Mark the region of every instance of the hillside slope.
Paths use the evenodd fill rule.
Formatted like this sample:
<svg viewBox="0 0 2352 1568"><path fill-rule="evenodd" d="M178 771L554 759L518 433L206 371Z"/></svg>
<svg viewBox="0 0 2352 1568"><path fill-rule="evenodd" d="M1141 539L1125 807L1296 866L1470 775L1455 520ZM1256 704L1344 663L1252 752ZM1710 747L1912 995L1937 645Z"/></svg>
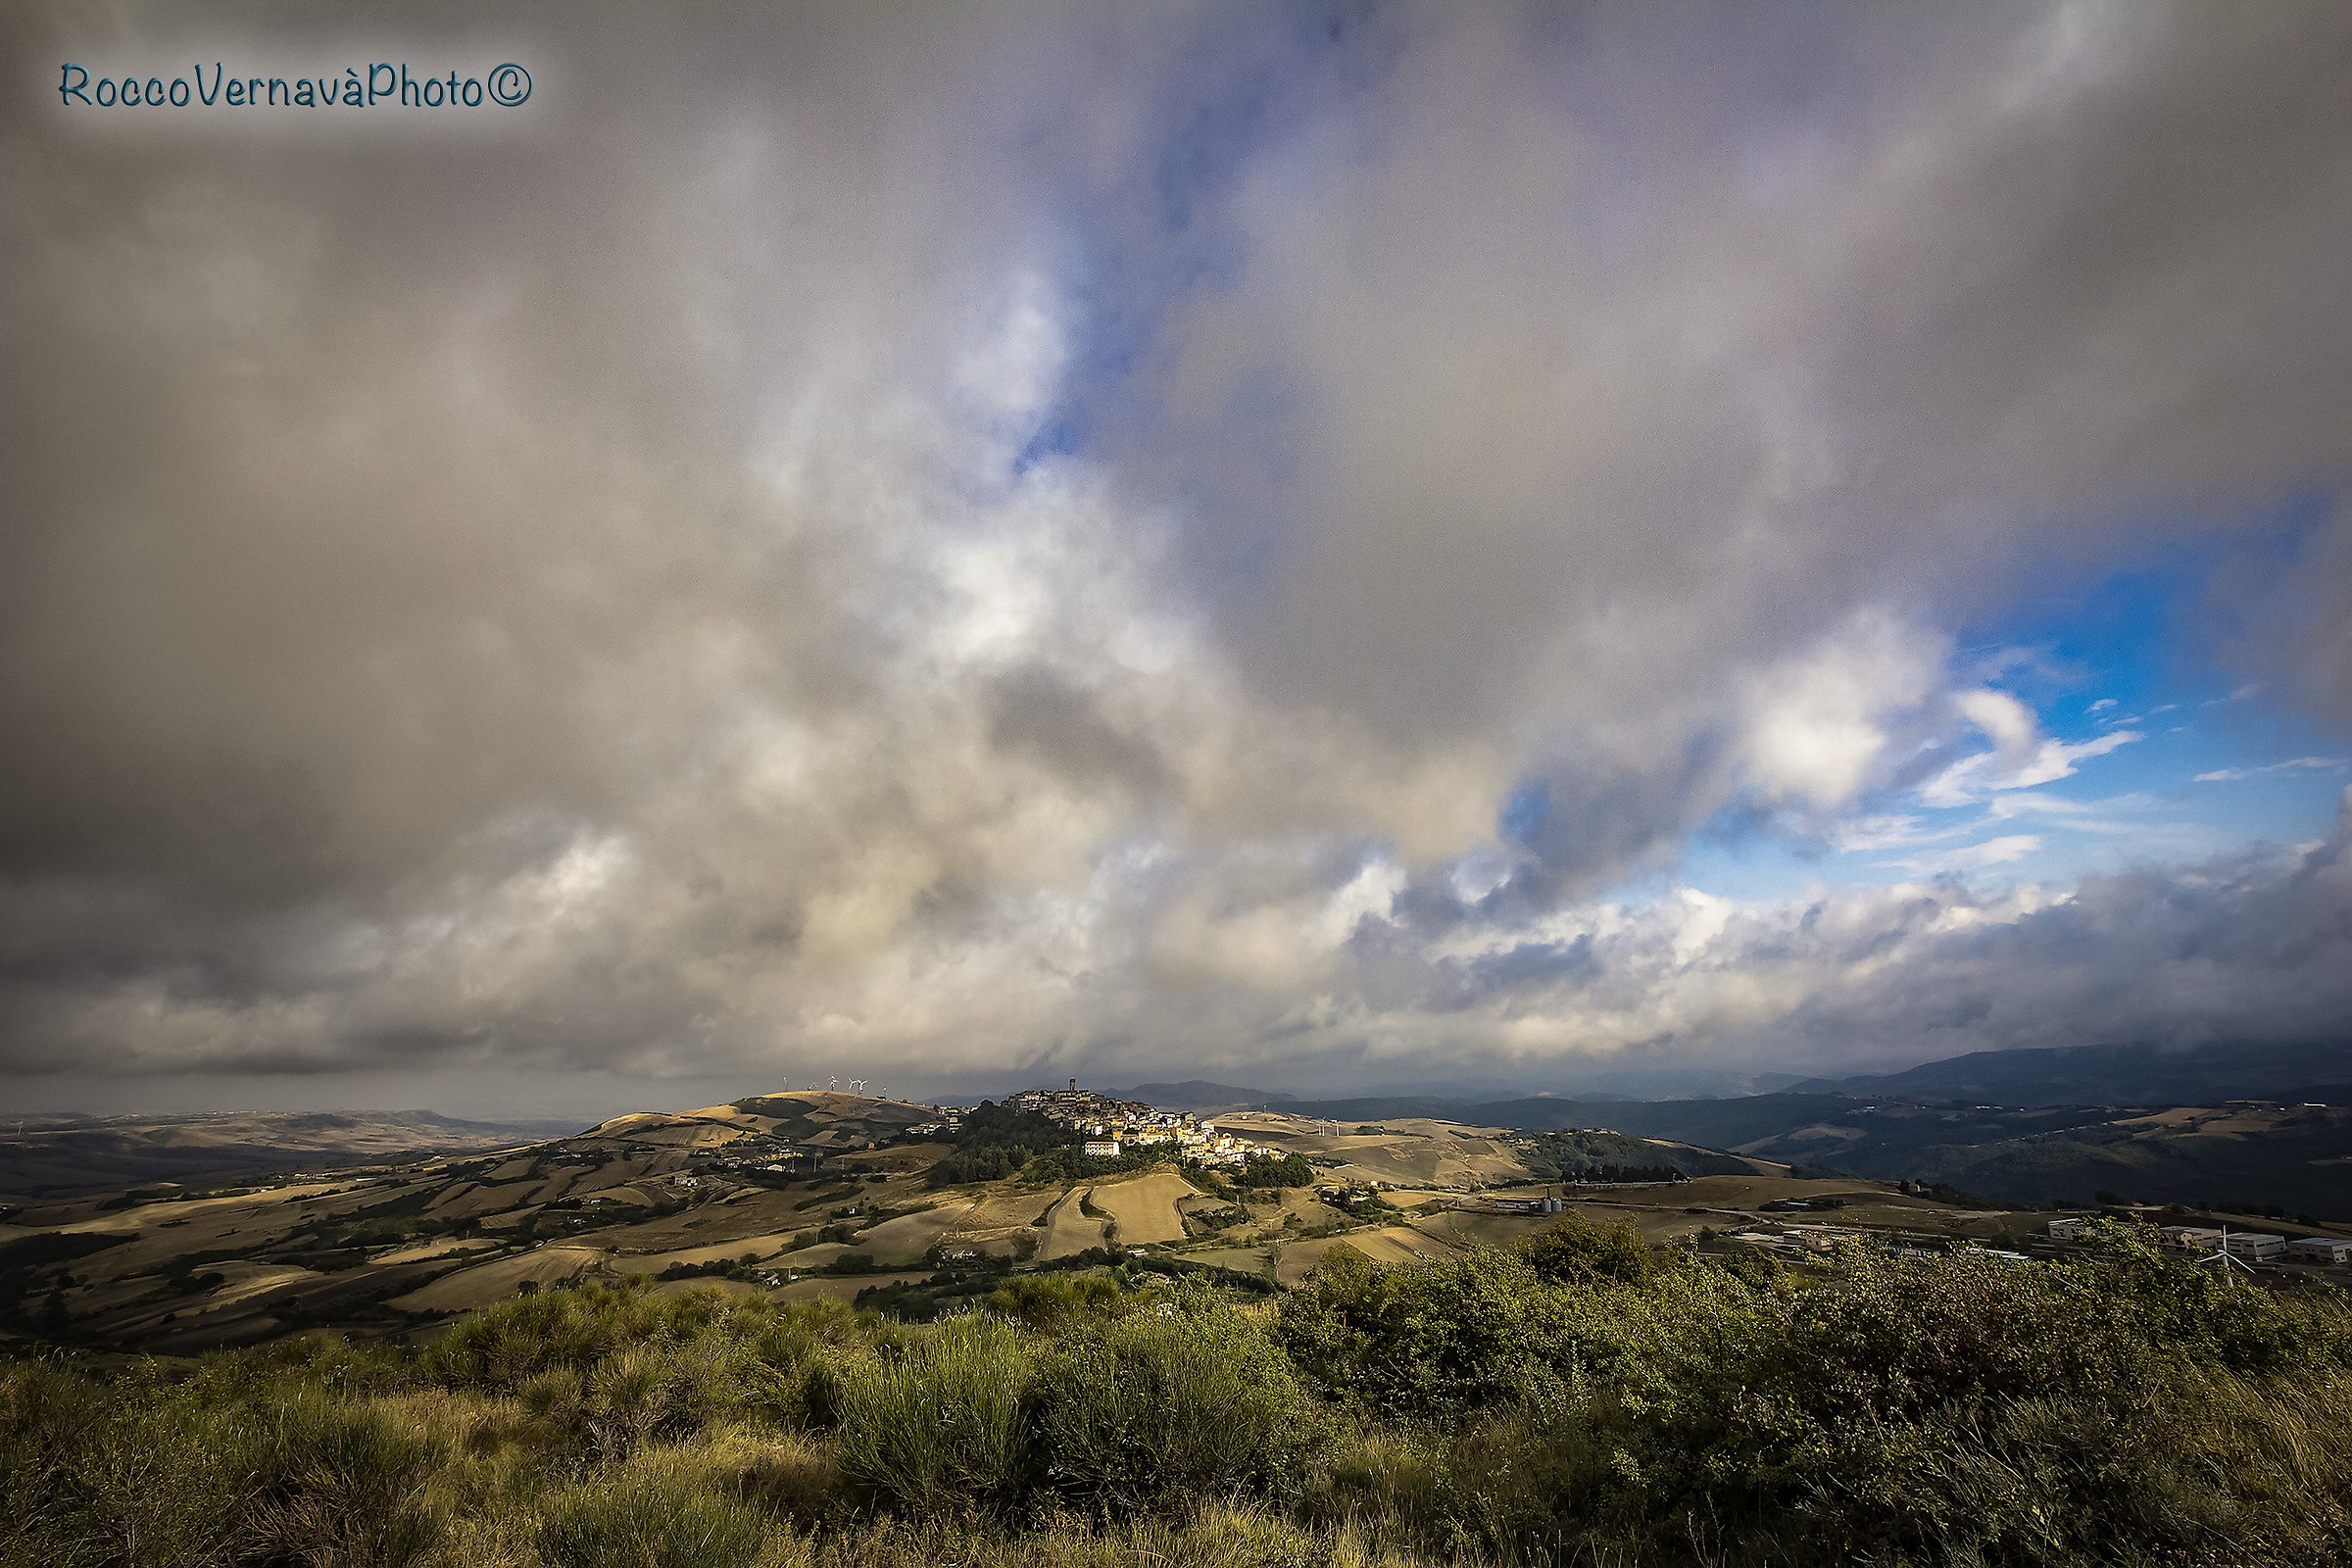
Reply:
<svg viewBox="0 0 2352 1568"><path fill-rule="evenodd" d="M501 1123L463 1121L424 1111L355 1111L300 1113L235 1112L56 1119L0 1136L0 1193L19 1199L58 1197L152 1184L217 1181L244 1172L345 1165L534 1142L577 1130L578 1123L539 1121Z"/></svg>

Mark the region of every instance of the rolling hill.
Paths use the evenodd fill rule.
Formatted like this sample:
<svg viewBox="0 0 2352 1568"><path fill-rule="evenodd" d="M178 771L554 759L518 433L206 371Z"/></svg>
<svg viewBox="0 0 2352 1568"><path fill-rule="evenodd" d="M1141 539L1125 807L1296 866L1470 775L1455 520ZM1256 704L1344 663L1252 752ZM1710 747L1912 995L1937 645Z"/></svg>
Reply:
<svg viewBox="0 0 2352 1568"><path fill-rule="evenodd" d="M28 1119L24 1132L0 1134L0 1194L18 1198L48 1198L161 1183L216 1182L239 1174L312 1166L320 1168L534 1142L577 1130L577 1121L476 1122L453 1119L427 1111L352 1111L300 1113L242 1112Z"/></svg>

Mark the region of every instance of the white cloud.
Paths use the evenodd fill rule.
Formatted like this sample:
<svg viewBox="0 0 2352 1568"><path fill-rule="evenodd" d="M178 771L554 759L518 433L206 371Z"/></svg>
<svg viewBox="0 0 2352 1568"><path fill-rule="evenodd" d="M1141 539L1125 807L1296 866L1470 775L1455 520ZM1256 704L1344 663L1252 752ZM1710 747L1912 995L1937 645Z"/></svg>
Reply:
<svg viewBox="0 0 2352 1568"><path fill-rule="evenodd" d="M2005 788L2029 787L2075 776L2078 762L2106 755L2124 746L2144 739L2143 732L2126 730L2111 733L2086 742L2070 744L2047 739L2041 744L2029 763L1998 787Z"/></svg>
<svg viewBox="0 0 2352 1568"><path fill-rule="evenodd" d="M1993 865L2016 861L2041 850L2042 841L2037 835L2010 835L1986 841L1973 846L1898 858L1882 863L1925 875L1981 869Z"/></svg>
<svg viewBox="0 0 2352 1568"><path fill-rule="evenodd" d="M1964 757L1920 787L1920 798L1930 806L1947 808L1975 804L1993 792L2029 788L2074 776L2081 761L2099 757L2144 738L2143 731L2118 730L2085 742L2068 743L2042 736L2034 712L2011 695L1984 687L1959 695L1955 705L1993 744L1993 750Z"/></svg>
<svg viewBox="0 0 2352 1568"><path fill-rule="evenodd" d="M2194 775L2193 782L2217 782L2241 780L2261 774L2304 769L2311 770L2340 770L2348 765L2344 759L2307 757L2250 768L2224 768Z"/></svg>
<svg viewBox="0 0 2352 1568"><path fill-rule="evenodd" d="M1995 795L1986 804L1986 818L1999 822L2034 813L2056 819L2050 825L2068 831L2115 835L2163 836L2169 841L2191 831L2185 824L2150 822L2146 817L2114 814L2143 811L2157 804L2152 797L2136 793L2091 802L2073 801L2030 790Z"/></svg>
<svg viewBox="0 0 2352 1568"><path fill-rule="evenodd" d="M1827 837L1832 848L1838 853L1856 853L1934 841L1967 831L1964 827L1954 826L1937 829L1926 827L1917 814L1880 814L1842 821L1831 828Z"/></svg>
<svg viewBox="0 0 2352 1568"><path fill-rule="evenodd" d="M2002 820L2029 813L2040 813L2062 816L2084 815L2098 808L2090 803L2078 802L2036 792L2020 791L1996 796L1986 804L1987 812L1993 819Z"/></svg>
<svg viewBox="0 0 2352 1568"><path fill-rule="evenodd" d="M1884 612L1864 612L1840 634L1753 678L1741 754L1746 775L1771 800L1826 810L1843 805L1886 776L1902 734L1916 727L1918 711L1939 683L1942 648L1935 639Z"/></svg>

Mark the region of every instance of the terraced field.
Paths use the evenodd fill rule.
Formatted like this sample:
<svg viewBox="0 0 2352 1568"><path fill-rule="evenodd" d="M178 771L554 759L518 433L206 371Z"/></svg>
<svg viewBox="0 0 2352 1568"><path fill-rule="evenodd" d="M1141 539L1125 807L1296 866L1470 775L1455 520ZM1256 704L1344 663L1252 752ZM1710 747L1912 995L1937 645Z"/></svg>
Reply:
<svg viewBox="0 0 2352 1568"><path fill-rule="evenodd" d="M808 1234L811 1227L796 1231L770 1233L659 1253L615 1257L614 1263L631 1271L659 1272L676 1264L699 1265L730 1260L749 1254L764 1259L784 1250L797 1236Z"/></svg>
<svg viewBox="0 0 2352 1568"><path fill-rule="evenodd" d="M402 1311L448 1312L482 1306L514 1295L525 1280L544 1286L578 1276L603 1262L603 1252L589 1248L550 1247L459 1270L390 1303Z"/></svg>
<svg viewBox="0 0 2352 1568"><path fill-rule="evenodd" d="M1295 1287L1329 1251L1341 1248L1352 1249L1372 1261L1385 1264L1408 1264L1456 1255L1461 1249L1411 1227L1392 1226L1377 1230L1352 1232L1342 1236L1285 1244L1276 1275L1278 1282Z"/></svg>
<svg viewBox="0 0 2352 1568"><path fill-rule="evenodd" d="M1084 1214L1083 1205L1092 1188L1071 1188L1054 1204L1047 1217L1046 1234L1040 1256L1049 1260L1074 1255L1105 1244L1103 1222Z"/></svg>
<svg viewBox="0 0 2352 1568"><path fill-rule="evenodd" d="M858 1234L857 1249L870 1253L881 1263L917 1262L955 1228L968 1211L969 1203L956 1202L921 1213L900 1216Z"/></svg>
<svg viewBox="0 0 2352 1568"><path fill-rule="evenodd" d="M1157 1171L1137 1178L1097 1186L1093 1191L1093 1202L1109 1214L1117 1226L1118 1244L1131 1247L1185 1240L1186 1232L1177 1206L1179 1200L1199 1196L1197 1188L1172 1171Z"/></svg>

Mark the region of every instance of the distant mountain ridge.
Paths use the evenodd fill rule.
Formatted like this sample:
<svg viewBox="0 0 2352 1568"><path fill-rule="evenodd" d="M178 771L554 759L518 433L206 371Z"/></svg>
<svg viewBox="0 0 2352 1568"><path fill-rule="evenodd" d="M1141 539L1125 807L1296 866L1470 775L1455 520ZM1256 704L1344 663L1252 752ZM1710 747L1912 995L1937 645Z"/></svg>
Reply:
<svg viewBox="0 0 2352 1568"><path fill-rule="evenodd" d="M1891 1074L1809 1080L1790 1086L1790 1093L1819 1092L2034 1106L2200 1104L2240 1098L2275 1098L2310 1085L2342 1084L2352 1073L2352 1040L2288 1044L2227 1042L2177 1050L2142 1044L2106 1045L1982 1052L1926 1063Z"/></svg>

